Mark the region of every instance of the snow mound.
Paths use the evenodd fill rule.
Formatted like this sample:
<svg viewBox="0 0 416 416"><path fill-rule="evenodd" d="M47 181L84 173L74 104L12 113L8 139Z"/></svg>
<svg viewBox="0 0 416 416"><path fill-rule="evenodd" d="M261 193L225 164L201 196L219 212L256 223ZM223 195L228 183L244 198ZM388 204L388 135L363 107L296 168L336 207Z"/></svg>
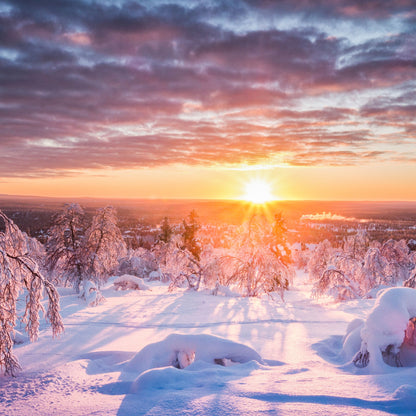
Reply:
<svg viewBox="0 0 416 416"><path fill-rule="evenodd" d="M355 365L359 367L366 367L368 364L370 371L379 372L384 370L387 363L394 366L402 366L399 353L405 338L409 338L409 321L416 316L416 290L404 287L395 287L383 291L376 301L373 308L370 312L360 332L361 338L361 346L353 360Z"/></svg>
<svg viewBox="0 0 416 416"><path fill-rule="evenodd" d="M405 384L397 388L393 395L395 399L398 399L406 401L409 403L415 403L416 399L416 387L412 385Z"/></svg>
<svg viewBox="0 0 416 416"><path fill-rule="evenodd" d="M216 296L235 297L240 297L242 296L238 293L233 291L228 287L217 283L215 287L215 288L210 291L211 294Z"/></svg>
<svg viewBox="0 0 416 416"><path fill-rule="evenodd" d="M144 283L143 279L132 275L126 274L123 275L118 277L113 281L113 283L115 290L126 290L130 289L137 290L150 290L150 288Z"/></svg>
<svg viewBox="0 0 416 416"><path fill-rule="evenodd" d="M203 361L197 361L186 368L187 372L173 367L154 368L144 372L133 382L130 389L130 393L140 393L146 390L182 390L194 388L206 388L210 386L216 389L223 387L228 380L246 377L253 371L262 368L261 364L255 361L250 361L231 368L207 363Z"/></svg>
<svg viewBox="0 0 416 416"><path fill-rule="evenodd" d="M253 360L263 364L263 361L259 354L254 350L248 346L215 336L206 334L193 335L171 334L165 340L155 343L149 344L140 351L126 364L124 369L129 372L133 372L140 374L149 369L161 367L172 366L180 369L187 367L195 361L203 361L207 363L225 366L237 363L245 363Z"/></svg>
<svg viewBox="0 0 416 416"><path fill-rule="evenodd" d="M360 349L362 340L361 339L361 331L364 325L364 321L360 318L355 319L348 325L346 333L343 340L342 352L342 356L348 361L352 360L355 355Z"/></svg>

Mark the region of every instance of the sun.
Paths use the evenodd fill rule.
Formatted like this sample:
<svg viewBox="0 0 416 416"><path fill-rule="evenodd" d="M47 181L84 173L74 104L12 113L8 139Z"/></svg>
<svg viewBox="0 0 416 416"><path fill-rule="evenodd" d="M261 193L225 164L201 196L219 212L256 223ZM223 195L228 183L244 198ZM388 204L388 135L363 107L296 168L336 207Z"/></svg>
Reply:
<svg viewBox="0 0 416 416"><path fill-rule="evenodd" d="M262 204L273 200L274 199L271 188L271 185L267 182L261 179L251 179L245 186L245 193L243 197L246 200L256 204Z"/></svg>

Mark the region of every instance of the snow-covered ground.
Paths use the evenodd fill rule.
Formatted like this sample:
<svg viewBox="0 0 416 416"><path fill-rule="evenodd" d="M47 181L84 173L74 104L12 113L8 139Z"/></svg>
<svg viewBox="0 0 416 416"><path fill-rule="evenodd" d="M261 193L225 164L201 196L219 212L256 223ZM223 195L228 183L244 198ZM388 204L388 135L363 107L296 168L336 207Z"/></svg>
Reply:
<svg viewBox="0 0 416 416"><path fill-rule="evenodd" d="M15 378L0 376L0 415L191 415L308 414L355 415L416 414L416 367L388 368L377 374L366 368L356 368L342 349L343 339L349 323L357 318L365 319L374 304L374 299L356 300L338 304L327 300L315 301L310 298L311 286L299 275L290 291L285 294L285 303L279 298L235 298L178 290L170 294L166 285L156 282L147 283L150 290L115 291L110 281L102 291L106 301L90 308L69 289L60 289L62 314L66 332L58 339L52 339L50 329L43 323L39 341L17 345L14 349L24 370Z"/></svg>

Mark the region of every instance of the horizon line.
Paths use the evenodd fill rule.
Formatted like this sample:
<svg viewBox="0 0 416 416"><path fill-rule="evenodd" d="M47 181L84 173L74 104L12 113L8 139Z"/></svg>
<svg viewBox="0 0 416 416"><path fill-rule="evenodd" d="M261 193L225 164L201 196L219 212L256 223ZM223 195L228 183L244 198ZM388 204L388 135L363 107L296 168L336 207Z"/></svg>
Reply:
<svg viewBox="0 0 416 416"><path fill-rule="evenodd" d="M253 203L242 198L209 198L173 197L125 197L85 196L54 196L19 194L4 194L0 193L0 198L9 198L7 199L20 198L47 199L56 200L96 200L127 201L187 201L195 201L204 202L215 201L238 202L251 204ZM416 200L402 200L388 199L380 200L358 199L274 199L263 203L264 205L282 202L346 202L350 203L354 202L367 203L416 203Z"/></svg>

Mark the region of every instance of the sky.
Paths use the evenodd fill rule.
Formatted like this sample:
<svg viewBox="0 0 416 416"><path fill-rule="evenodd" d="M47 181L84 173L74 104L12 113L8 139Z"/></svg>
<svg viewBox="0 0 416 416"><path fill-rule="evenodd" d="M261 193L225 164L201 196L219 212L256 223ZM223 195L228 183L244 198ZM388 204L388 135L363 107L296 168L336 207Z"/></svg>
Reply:
<svg viewBox="0 0 416 416"><path fill-rule="evenodd" d="M269 182L276 199L363 200L416 200L416 0L287 0L115 1L65 0L0 0L0 194L142 198L240 198L245 184L254 178Z"/></svg>

